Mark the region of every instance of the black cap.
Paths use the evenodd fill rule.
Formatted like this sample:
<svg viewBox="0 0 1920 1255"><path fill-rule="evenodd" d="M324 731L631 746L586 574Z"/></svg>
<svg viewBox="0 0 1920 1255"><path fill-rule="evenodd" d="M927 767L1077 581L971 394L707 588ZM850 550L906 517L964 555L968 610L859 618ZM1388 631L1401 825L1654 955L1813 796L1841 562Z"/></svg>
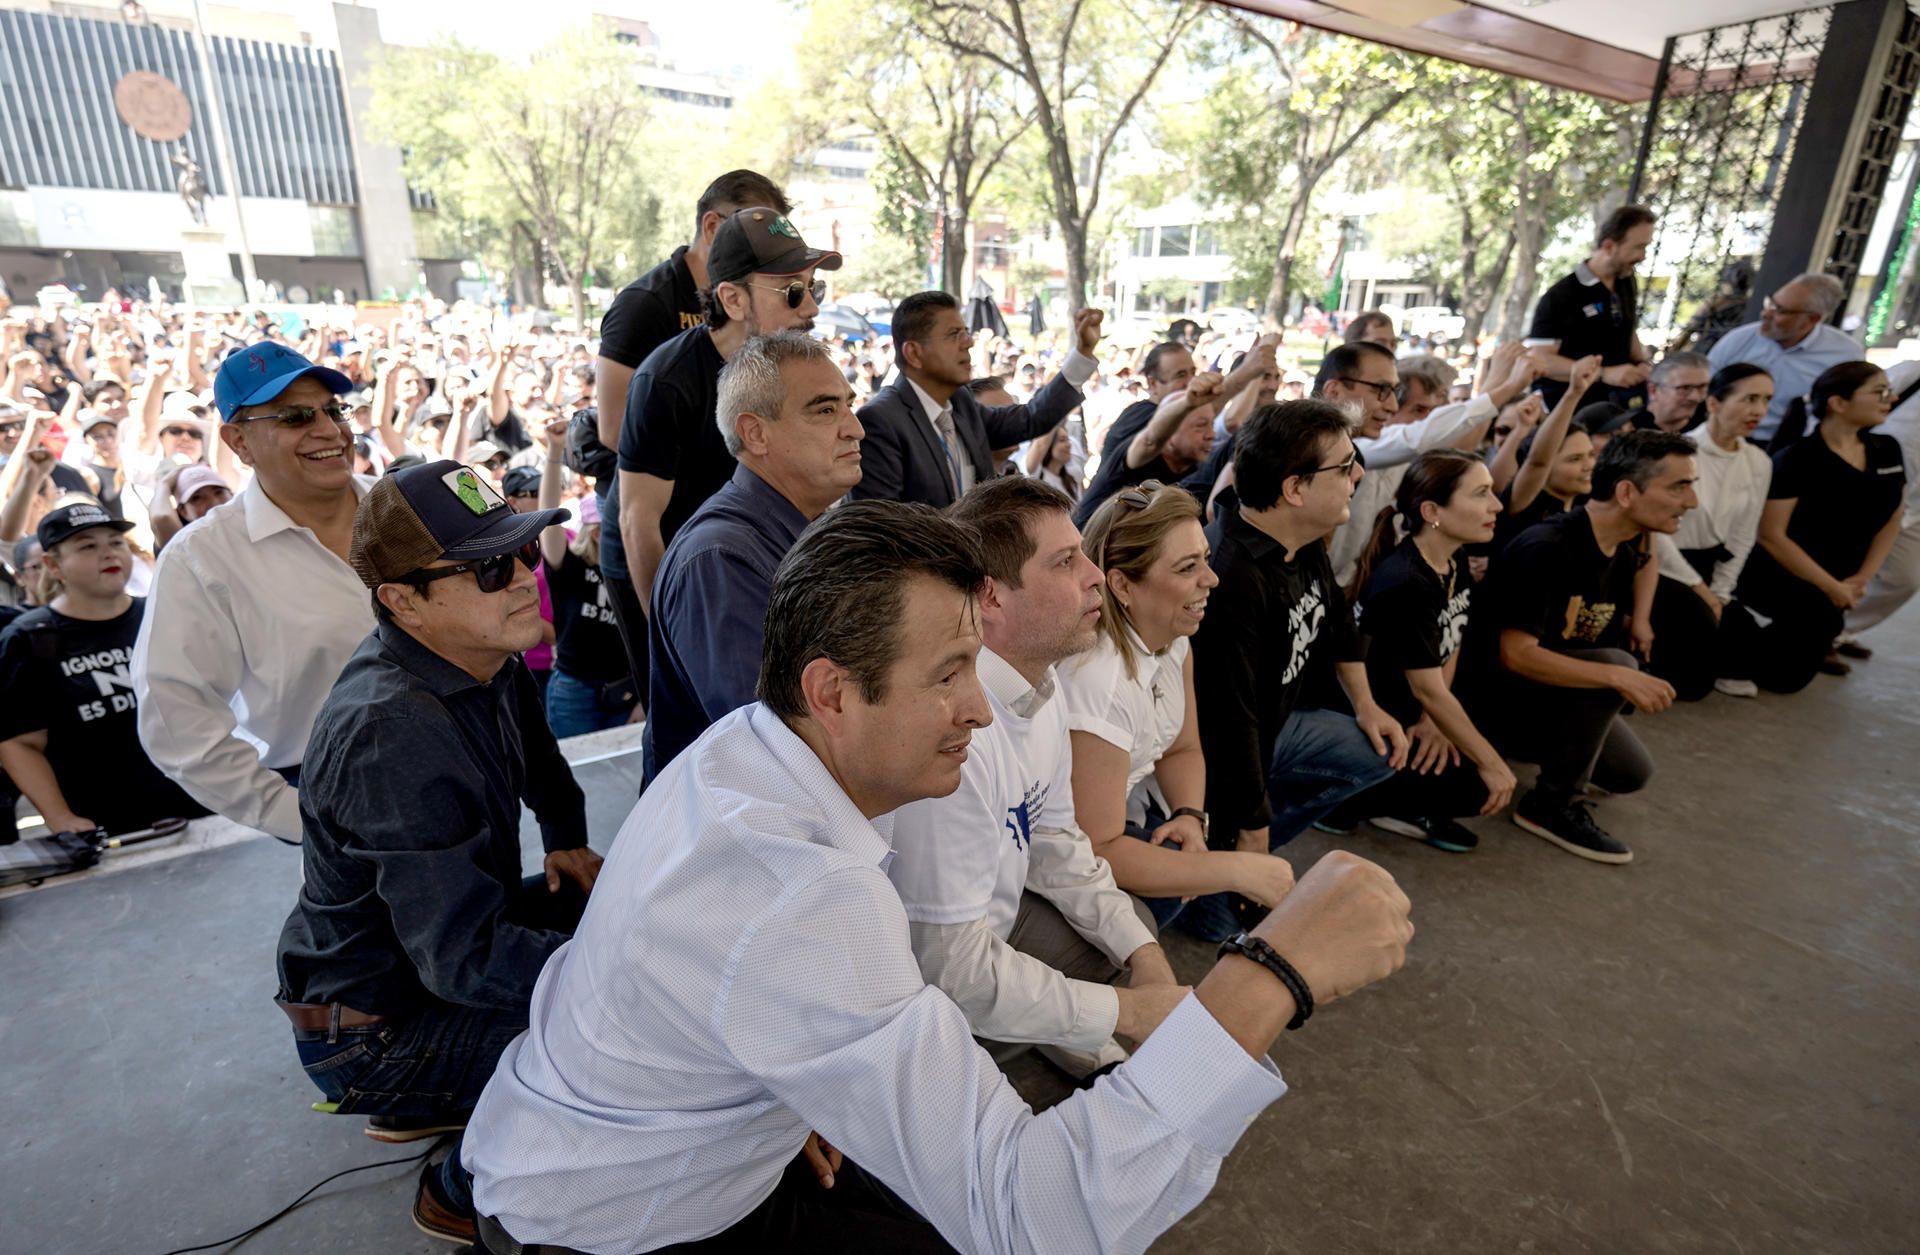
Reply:
<svg viewBox="0 0 1920 1255"><path fill-rule="evenodd" d="M568 510L558 509L516 513L482 476L452 460L443 460L389 474L375 482L362 500L355 517L349 555L350 563L369 588L392 582L439 559L459 561L508 554L537 539L542 529L571 517Z"/></svg>
<svg viewBox="0 0 1920 1255"><path fill-rule="evenodd" d="M508 468L503 477L501 490L509 498L520 493L538 493L543 472L538 468L526 466Z"/></svg>
<svg viewBox="0 0 1920 1255"><path fill-rule="evenodd" d="M113 518L97 501L83 500L48 511L41 519L37 527L36 536L44 551L82 531L97 526L107 526L124 533L134 529L135 523Z"/></svg>
<svg viewBox="0 0 1920 1255"><path fill-rule="evenodd" d="M795 275L814 267L836 271L843 264L840 253L810 248L786 216L766 207L748 207L736 213L718 228L709 250L707 272L709 284L738 283L753 274Z"/></svg>
<svg viewBox="0 0 1920 1255"><path fill-rule="evenodd" d="M1591 435L1610 434L1631 425L1632 411L1609 402L1597 402L1580 408L1572 417Z"/></svg>

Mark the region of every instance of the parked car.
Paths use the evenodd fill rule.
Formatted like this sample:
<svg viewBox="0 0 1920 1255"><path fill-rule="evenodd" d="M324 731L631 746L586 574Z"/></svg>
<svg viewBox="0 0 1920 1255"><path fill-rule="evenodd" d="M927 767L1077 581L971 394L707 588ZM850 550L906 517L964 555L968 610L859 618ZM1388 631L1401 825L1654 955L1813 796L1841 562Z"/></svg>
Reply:
<svg viewBox="0 0 1920 1255"><path fill-rule="evenodd" d="M836 303L830 303L822 306L814 320L814 333L821 339L841 337L851 342L863 342L876 336L875 330L861 314L848 306Z"/></svg>
<svg viewBox="0 0 1920 1255"><path fill-rule="evenodd" d="M1465 332L1465 318L1446 306L1420 306L1406 309L1398 323L1398 329L1403 336L1415 336L1446 342L1458 340Z"/></svg>
<svg viewBox="0 0 1920 1255"><path fill-rule="evenodd" d="M1235 307L1220 307L1206 312L1202 320L1207 329L1216 333L1230 335L1259 331L1259 315L1251 309Z"/></svg>

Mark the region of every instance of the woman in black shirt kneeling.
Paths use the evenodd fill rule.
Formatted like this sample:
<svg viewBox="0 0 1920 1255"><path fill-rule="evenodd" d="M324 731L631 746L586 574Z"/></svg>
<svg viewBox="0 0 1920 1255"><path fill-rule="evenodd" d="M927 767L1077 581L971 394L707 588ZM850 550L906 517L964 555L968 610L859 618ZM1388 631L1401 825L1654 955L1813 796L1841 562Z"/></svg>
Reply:
<svg viewBox="0 0 1920 1255"><path fill-rule="evenodd" d="M1886 420L1894 395L1881 369L1858 360L1831 367L1815 381L1804 404L1796 399L1781 425L1781 433L1804 431L1808 414L1819 420L1815 431L1775 449L1773 473L1759 527L1758 544L1740 576L1735 603L1723 617L1723 688L1757 686L1781 693L1799 692L1819 669L1843 675L1848 668L1832 651L1846 612L1861 597L1899 536L1906 479L1897 440L1867 431Z"/></svg>
<svg viewBox="0 0 1920 1255"><path fill-rule="evenodd" d="M1475 726L1451 690L1472 587L1460 548L1490 539L1501 507L1485 464L1455 449L1425 452L1411 464L1390 507L1380 512L1348 596L1357 604L1360 635L1367 640L1366 672L1377 703L1408 728L1412 748L1406 768L1342 806L1343 814L1457 853L1474 849L1478 837L1454 820L1459 816L1497 813L1511 798L1516 780L1501 756Z"/></svg>

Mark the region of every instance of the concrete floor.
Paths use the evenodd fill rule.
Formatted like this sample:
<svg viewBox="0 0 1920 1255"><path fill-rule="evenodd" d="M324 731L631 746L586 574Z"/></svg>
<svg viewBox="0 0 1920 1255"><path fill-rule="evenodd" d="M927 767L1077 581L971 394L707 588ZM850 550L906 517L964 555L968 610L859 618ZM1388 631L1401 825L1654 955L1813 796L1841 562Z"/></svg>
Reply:
<svg viewBox="0 0 1920 1255"><path fill-rule="evenodd" d="M1795 697L1708 701L1635 722L1660 766L1645 794L1602 802L1599 817L1637 853L1625 869L1579 862L1503 821L1477 822L1485 843L1473 856L1448 855L1364 829L1344 843L1390 867L1413 899L1419 935L1402 974L1322 1013L1274 1052L1293 1090L1248 1131L1209 1200L1156 1247L1166 1253L1312 1252L1903 1253L1917 1249L1920 1153L1920 931L1914 753L1920 749L1920 611L1870 635L1878 657ZM274 941L299 879L292 850L254 840L0 901L0 1209L3 1250L150 1254L223 1236L272 1213L328 1172L403 1155L363 1139L358 1120L315 1115L272 996ZM251 1252L453 1252L410 1227L410 1166L351 1176L240 1249ZM632 801L631 758L583 766L595 832L612 832ZM1048 1102L1065 1088L1046 1066L1024 1061L1012 1069L1030 1098ZM1168 946L1183 976L1204 972L1207 948L1175 935ZM1330 844L1311 835L1292 850L1302 868Z"/></svg>

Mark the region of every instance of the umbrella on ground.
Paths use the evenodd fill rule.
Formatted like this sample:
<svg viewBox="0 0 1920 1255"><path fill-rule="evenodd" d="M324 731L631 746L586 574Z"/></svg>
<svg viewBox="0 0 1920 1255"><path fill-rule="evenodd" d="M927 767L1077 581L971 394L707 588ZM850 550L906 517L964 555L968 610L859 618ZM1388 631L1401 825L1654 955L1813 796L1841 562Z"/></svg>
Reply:
<svg viewBox="0 0 1920 1255"><path fill-rule="evenodd" d="M967 311L967 324L969 331L977 334L983 331L990 331L1004 339L1009 337L1008 328L995 300L992 288L981 276L976 278L970 289Z"/></svg>
<svg viewBox="0 0 1920 1255"><path fill-rule="evenodd" d="M1042 303L1040 296L1037 292L1030 299L1028 304L1029 332L1031 336L1038 337L1043 334L1046 328Z"/></svg>

